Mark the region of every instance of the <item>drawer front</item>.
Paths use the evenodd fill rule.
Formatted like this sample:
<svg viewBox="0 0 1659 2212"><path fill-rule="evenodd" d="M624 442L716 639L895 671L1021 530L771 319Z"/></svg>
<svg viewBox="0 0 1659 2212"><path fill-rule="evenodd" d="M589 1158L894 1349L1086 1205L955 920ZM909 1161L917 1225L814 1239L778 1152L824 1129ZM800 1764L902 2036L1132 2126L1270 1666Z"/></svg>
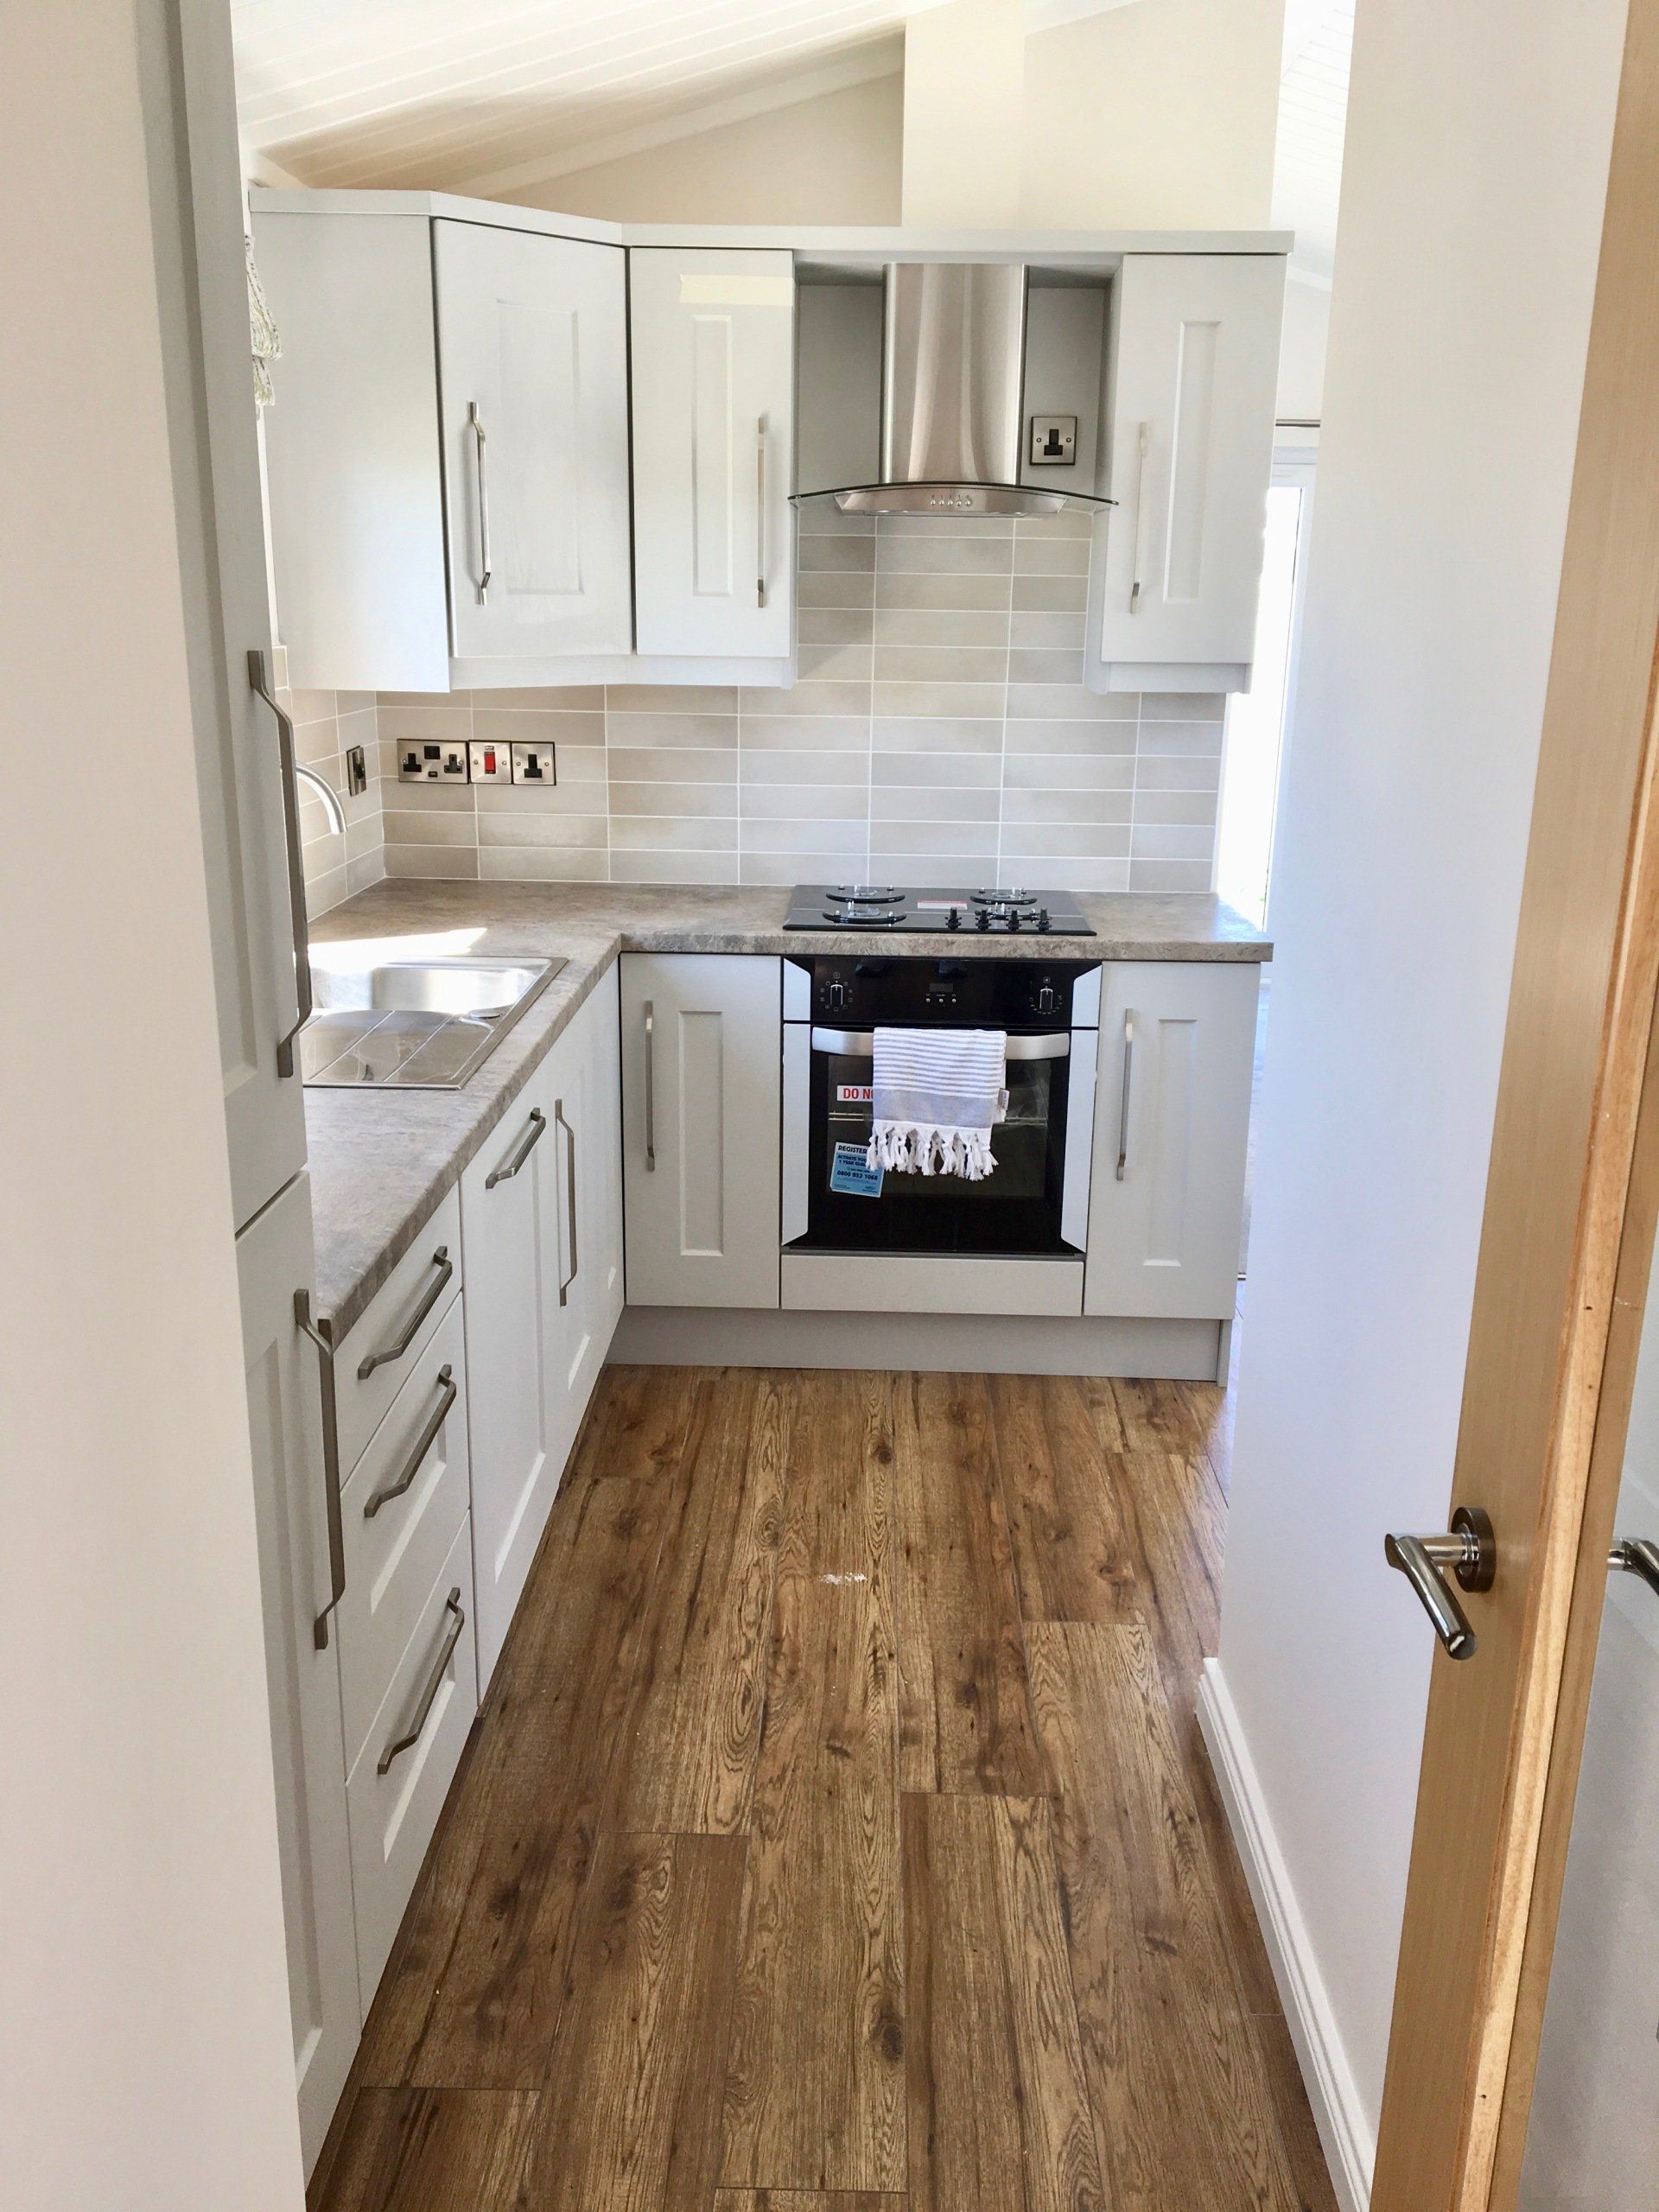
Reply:
<svg viewBox="0 0 1659 2212"><path fill-rule="evenodd" d="M372 2000L443 1805L478 1707L469 1524L464 1522L431 1592L347 1783L359 1980L365 2012ZM443 1652L453 1644L448 1663L433 1688L434 1673ZM453 1591L461 1614L458 1635L455 1611L448 1602ZM415 1739L399 1751L393 1747L412 1735Z"/></svg>
<svg viewBox="0 0 1659 2212"><path fill-rule="evenodd" d="M365 1450L341 1497L346 1587L339 1611L346 1765L353 1766L469 1506L469 1482L463 1300L453 1299L395 1402Z"/></svg>
<svg viewBox="0 0 1659 2212"><path fill-rule="evenodd" d="M461 1283L459 1190L450 1191L339 1349L336 1362L338 1429L341 1471L348 1476L406 1381Z"/></svg>

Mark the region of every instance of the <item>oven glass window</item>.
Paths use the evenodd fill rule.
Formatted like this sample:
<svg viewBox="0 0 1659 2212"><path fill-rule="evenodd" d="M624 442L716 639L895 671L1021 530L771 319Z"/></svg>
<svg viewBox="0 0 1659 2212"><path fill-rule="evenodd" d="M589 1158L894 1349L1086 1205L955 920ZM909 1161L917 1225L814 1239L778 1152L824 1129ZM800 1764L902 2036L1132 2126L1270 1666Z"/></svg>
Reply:
<svg viewBox="0 0 1659 2212"><path fill-rule="evenodd" d="M1072 1251L1059 1233L1068 1060L1010 1060L1007 1069L1007 1116L990 1131L994 1172L977 1182L957 1176L887 1173L876 1177L862 1167L872 1133L871 1059L817 1051L813 1052L809 1234L798 1242L802 1249L942 1254L966 1253L1061 1255Z"/></svg>

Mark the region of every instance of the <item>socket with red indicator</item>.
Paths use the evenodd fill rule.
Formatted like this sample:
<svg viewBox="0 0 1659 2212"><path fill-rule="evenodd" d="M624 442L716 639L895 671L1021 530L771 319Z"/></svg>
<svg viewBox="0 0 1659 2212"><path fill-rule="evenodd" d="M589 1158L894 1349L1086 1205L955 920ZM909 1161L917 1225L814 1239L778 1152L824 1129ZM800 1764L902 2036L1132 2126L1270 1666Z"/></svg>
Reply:
<svg viewBox="0 0 1659 2212"><path fill-rule="evenodd" d="M474 784L483 783L508 784L512 780L512 772L511 747L506 744L488 741L473 740L469 746L470 780Z"/></svg>

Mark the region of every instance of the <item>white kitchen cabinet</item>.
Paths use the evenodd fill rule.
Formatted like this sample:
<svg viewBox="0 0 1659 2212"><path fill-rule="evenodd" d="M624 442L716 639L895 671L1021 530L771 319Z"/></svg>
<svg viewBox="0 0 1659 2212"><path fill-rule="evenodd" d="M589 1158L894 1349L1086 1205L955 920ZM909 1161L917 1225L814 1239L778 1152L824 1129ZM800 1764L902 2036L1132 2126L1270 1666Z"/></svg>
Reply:
<svg viewBox="0 0 1659 2212"><path fill-rule="evenodd" d="M776 1307L779 1303L781 1054L781 962L769 956L638 954L622 956L621 997L626 1291L631 1305Z"/></svg>
<svg viewBox="0 0 1659 2212"><path fill-rule="evenodd" d="M1255 963L1148 962L1105 963L1084 1308L1088 1315L1232 1319L1236 1294L1260 971Z"/></svg>
<svg viewBox="0 0 1659 2212"><path fill-rule="evenodd" d="M544 1247L557 1256L556 1292L547 1310L549 1351L546 1365L549 1449L561 1469L568 1458L615 1330L622 1303L622 1242L620 1212L620 1113L617 978L614 966L604 976L553 1047L543 1067L543 1086L551 1096L556 1171L543 1179Z"/></svg>
<svg viewBox="0 0 1659 2212"><path fill-rule="evenodd" d="M632 635L627 428L627 312L626 255L620 247L442 219L432 226L453 653L461 661L628 652Z"/></svg>
<svg viewBox="0 0 1659 2212"><path fill-rule="evenodd" d="M301 1176L242 1234L238 1247L292 2024L302 2138L308 2172L317 2156L356 2050L360 2025L337 1630L331 1621L320 1649L316 1624L328 1606L332 1583L317 1351L297 1327L294 1293L311 1281L313 1261L308 1178Z"/></svg>
<svg viewBox="0 0 1659 2212"><path fill-rule="evenodd" d="M547 1308L557 1297L560 1255L547 1237L558 1173L550 1103L543 1084L545 1067L537 1072L462 1173L460 1201L467 1285L465 1304L479 1683L481 1692L491 1678L550 1507L560 1470L550 1452Z"/></svg>
<svg viewBox="0 0 1659 2212"><path fill-rule="evenodd" d="M789 496L793 474L795 280L788 251L639 247L630 252L630 281L637 639L642 656L785 657L792 646L793 532Z"/></svg>
<svg viewBox="0 0 1659 2212"><path fill-rule="evenodd" d="M1115 280L1110 355L1110 493L1116 505L1103 524L1104 558L1096 554L1096 637L1100 658L1090 676L1103 690L1199 691L1249 688L1273 441L1286 262L1281 255L1129 254Z"/></svg>

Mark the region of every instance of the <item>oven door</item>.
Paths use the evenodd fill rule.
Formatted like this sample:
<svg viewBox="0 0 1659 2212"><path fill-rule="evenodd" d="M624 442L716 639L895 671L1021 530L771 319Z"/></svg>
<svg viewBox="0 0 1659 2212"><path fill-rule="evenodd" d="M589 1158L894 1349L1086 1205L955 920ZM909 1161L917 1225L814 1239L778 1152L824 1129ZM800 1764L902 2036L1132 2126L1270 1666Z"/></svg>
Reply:
<svg viewBox="0 0 1659 2212"><path fill-rule="evenodd" d="M1008 1034L1007 1112L990 1134L995 1171L977 1183L959 1177L871 1173L863 1166L872 1131L873 1033L802 1025L789 1042L794 1129L788 1211L791 1227L804 1222L790 1248L800 1251L1076 1257L1081 1248L1081 1215L1066 1203L1068 1111L1073 1071L1073 1033L1067 1032ZM1092 1090L1083 1093L1085 1122Z"/></svg>

